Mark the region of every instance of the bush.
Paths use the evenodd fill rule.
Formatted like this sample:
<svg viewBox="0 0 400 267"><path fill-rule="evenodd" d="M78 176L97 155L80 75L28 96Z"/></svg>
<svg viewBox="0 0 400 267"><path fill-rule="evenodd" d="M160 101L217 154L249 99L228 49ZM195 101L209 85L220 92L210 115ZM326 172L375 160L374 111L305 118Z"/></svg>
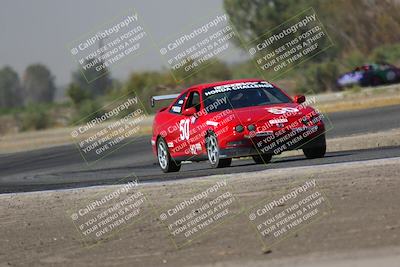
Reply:
<svg viewBox="0 0 400 267"><path fill-rule="evenodd" d="M36 105L32 104L26 107L26 108L19 117L18 119L20 123L20 128L22 131L33 130L38 130L45 129L49 127L53 124L53 122L52 118L49 113L48 108L46 105Z"/></svg>
<svg viewBox="0 0 400 267"><path fill-rule="evenodd" d="M261 76L262 77L261 73L266 75L266 73L262 73L263 72L258 70L255 64L252 60L250 60L245 62L232 65L231 64L232 79L236 79L257 78Z"/></svg>
<svg viewBox="0 0 400 267"><path fill-rule="evenodd" d="M354 69L357 66L363 65L367 63L369 63L365 61L367 60L365 55L363 55L360 51L356 50L345 57L343 61L344 63L344 65L342 69L342 72L347 72Z"/></svg>
<svg viewBox="0 0 400 267"><path fill-rule="evenodd" d="M68 96L72 101L75 105L78 105L89 98L90 98L90 93L87 92L77 85L72 83L73 84L70 84L67 90L67 94Z"/></svg>
<svg viewBox="0 0 400 267"><path fill-rule="evenodd" d="M78 122L82 123L83 122L87 122L92 120L97 117L101 116L104 112L101 108L100 104L96 101L92 100L86 100L80 104L77 108L77 110L76 114L72 119L72 123L74 124Z"/></svg>
<svg viewBox="0 0 400 267"><path fill-rule="evenodd" d="M304 72L304 79L301 87L300 85L301 91L307 91L311 90L315 93L318 93L328 91L334 91L338 89L336 85L336 80L339 75L339 71L336 62L331 61L329 62L321 63L309 65Z"/></svg>
<svg viewBox="0 0 400 267"><path fill-rule="evenodd" d="M371 55L371 59L375 62L386 62L394 64L399 64L400 62L400 44L394 44L392 45L387 45L379 46L378 48L374 49Z"/></svg>

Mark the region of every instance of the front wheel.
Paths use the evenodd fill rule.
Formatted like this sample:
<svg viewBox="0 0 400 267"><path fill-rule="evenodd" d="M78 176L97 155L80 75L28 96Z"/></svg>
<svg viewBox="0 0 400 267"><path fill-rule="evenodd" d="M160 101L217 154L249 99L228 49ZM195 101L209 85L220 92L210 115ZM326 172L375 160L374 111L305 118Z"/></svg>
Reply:
<svg viewBox="0 0 400 267"><path fill-rule="evenodd" d="M304 155L309 159L320 158L324 157L326 152L326 144L325 146L309 148L304 148L303 151Z"/></svg>
<svg viewBox="0 0 400 267"><path fill-rule="evenodd" d="M256 164L262 164L266 163L265 164L270 162L272 158L272 154L264 154L260 155L253 155L252 157Z"/></svg>
<svg viewBox="0 0 400 267"><path fill-rule="evenodd" d="M206 138L206 143L207 153L208 159L212 167L215 168L229 167L231 165L232 159L230 158L226 159L222 159L220 158L218 141L214 133L210 133Z"/></svg>
<svg viewBox="0 0 400 267"><path fill-rule="evenodd" d="M166 143L164 139L160 138L157 143L157 156L159 165L161 169L164 173L172 172L176 172L180 170L181 166L180 162L177 162L173 160L168 150L167 144Z"/></svg>

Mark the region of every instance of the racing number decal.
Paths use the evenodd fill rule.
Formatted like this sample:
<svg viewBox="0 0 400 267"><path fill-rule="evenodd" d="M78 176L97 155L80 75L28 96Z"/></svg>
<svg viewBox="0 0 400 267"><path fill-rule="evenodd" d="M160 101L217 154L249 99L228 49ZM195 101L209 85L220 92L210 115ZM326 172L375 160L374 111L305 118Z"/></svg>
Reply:
<svg viewBox="0 0 400 267"><path fill-rule="evenodd" d="M180 139L183 140L189 140L189 129L190 119L184 119L182 120L181 120L179 125L180 129Z"/></svg>
<svg viewBox="0 0 400 267"><path fill-rule="evenodd" d="M296 108L286 107L277 107L275 108L270 108L269 107L268 112L275 114L284 114L288 112L292 112L292 113L300 111Z"/></svg>

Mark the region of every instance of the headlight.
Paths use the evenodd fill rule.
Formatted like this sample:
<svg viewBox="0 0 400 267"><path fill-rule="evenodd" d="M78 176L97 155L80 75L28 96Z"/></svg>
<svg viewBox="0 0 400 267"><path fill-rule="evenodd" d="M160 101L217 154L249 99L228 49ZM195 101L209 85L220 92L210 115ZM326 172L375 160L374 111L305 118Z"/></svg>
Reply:
<svg viewBox="0 0 400 267"><path fill-rule="evenodd" d="M309 125L310 123L309 117L308 119L305 115L301 120L304 125Z"/></svg>
<svg viewBox="0 0 400 267"><path fill-rule="evenodd" d="M244 131L244 127L242 125L238 125L235 127L235 131L239 133L243 132Z"/></svg>
<svg viewBox="0 0 400 267"><path fill-rule="evenodd" d="M249 131L255 131L256 129L255 125L251 124L252 125L248 125L247 128Z"/></svg>

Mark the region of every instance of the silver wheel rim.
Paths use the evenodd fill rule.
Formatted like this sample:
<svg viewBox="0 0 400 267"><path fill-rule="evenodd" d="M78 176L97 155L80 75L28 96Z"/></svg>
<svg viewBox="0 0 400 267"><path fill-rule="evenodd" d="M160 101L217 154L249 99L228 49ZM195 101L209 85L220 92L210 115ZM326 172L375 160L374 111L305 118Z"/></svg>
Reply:
<svg viewBox="0 0 400 267"><path fill-rule="evenodd" d="M217 141L215 137L216 136L210 136L206 139L208 140L207 145L207 150L208 158L211 164L216 164L216 163L218 159L218 153L219 155Z"/></svg>
<svg viewBox="0 0 400 267"><path fill-rule="evenodd" d="M158 160L161 167L161 168L165 169L167 166L167 158L168 160L167 150L164 142L159 142L158 147Z"/></svg>

